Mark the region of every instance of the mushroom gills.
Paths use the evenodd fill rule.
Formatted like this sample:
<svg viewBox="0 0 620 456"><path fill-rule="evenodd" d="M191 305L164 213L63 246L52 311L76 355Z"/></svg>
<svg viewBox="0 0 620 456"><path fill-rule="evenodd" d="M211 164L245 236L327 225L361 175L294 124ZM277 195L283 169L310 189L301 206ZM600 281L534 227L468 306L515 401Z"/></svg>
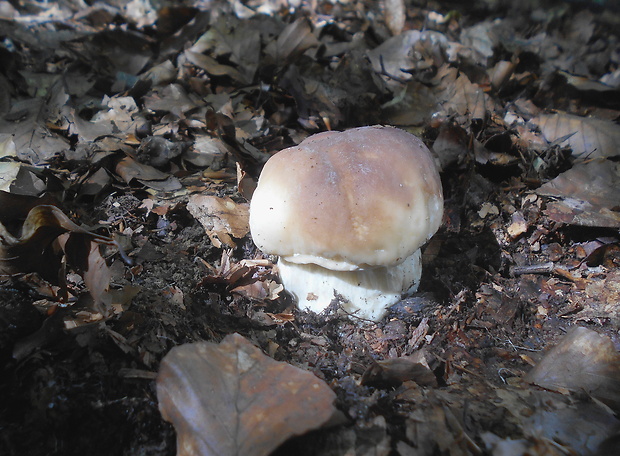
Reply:
<svg viewBox="0 0 620 456"><path fill-rule="evenodd" d="M336 293L344 297L343 310L364 319L377 320L383 317L388 307L398 302L403 294L413 293L417 290L421 275L421 253L419 249L401 263L391 266L381 266L351 271L338 271L330 270L315 264L298 264L281 257L278 262L281 280L285 288L297 301L300 308L308 308L318 314L330 305Z"/></svg>

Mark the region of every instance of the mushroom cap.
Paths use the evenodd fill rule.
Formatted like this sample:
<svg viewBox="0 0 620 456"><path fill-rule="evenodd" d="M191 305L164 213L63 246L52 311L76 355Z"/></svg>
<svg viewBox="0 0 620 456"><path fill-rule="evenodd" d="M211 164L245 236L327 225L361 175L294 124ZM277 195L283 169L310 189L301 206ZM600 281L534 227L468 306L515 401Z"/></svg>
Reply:
<svg viewBox="0 0 620 456"><path fill-rule="evenodd" d="M254 242L262 251L280 256L292 263L315 264L334 270L352 270L399 264L421 247L439 228L443 214L443 198L440 178L432 156L421 140L407 132L391 127L373 126L357 128L341 132L325 132L308 137L297 146L280 151L265 164L251 202L250 213L250 228Z"/></svg>

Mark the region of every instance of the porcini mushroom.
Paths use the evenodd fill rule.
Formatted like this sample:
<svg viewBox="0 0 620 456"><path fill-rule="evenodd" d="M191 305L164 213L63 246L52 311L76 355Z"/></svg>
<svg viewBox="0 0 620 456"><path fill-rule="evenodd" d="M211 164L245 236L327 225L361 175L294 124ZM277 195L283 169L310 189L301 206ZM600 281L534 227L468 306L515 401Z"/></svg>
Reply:
<svg viewBox="0 0 620 456"><path fill-rule="evenodd" d="M405 131L391 127L373 126L353 129L342 132L325 132L309 136L297 146L282 150L268 160L263 169L250 206L250 229L255 244L264 252L280 256L278 264L283 285L296 299L300 307L319 312L325 309L337 293L345 299L344 309L363 318L378 320L382 318L387 307L397 302L403 294L416 291L421 277L421 246L437 231L443 217L443 198L440 178L432 156L421 140Z"/></svg>

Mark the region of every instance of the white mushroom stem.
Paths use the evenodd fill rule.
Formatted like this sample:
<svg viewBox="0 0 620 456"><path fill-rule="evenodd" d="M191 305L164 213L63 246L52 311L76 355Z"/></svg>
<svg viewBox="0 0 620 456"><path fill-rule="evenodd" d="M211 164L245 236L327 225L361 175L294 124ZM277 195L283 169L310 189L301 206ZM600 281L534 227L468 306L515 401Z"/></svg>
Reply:
<svg viewBox="0 0 620 456"><path fill-rule="evenodd" d="M281 257L278 263L281 278L285 289L293 295L297 301L300 308L307 308L318 313L324 310L334 298L336 293L342 296L346 301L343 305L344 310L365 319L378 320L384 315L386 308L398 302L403 294L413 293L417 290L421 275L421 252L417 250L403 262L392 266L385 266L349 271L337 271L324 268L315 264L300 264L291 262Z"/></svg>

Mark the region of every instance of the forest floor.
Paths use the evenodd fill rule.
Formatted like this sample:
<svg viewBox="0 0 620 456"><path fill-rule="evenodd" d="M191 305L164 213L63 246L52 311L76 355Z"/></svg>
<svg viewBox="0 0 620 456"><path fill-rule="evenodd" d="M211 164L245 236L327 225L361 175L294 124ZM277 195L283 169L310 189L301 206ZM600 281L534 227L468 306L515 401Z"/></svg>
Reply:
<svg viewBox="0 0 620 456"><path fill-rule="evenodd" d="M200 341L216 344L236 332L272 358L312 373L334 392L338 418L309 432L293 429L274 454L323 455L522 455L612 454L619 450L620 242L620 12L611 2L450 1L368 2L343 0L339 2L233 1L159 2L146 0L89 2L66 0L56 2L0 1L0 428L0 455L174 455L177 433L159 412L156 383L161 360L174 347ZM322 315L297 309L278 283L273 261L254 247L247 224L248 202L263 164L270 156L316 132L375 124L394 125L420 136L437 157L445 195L444 224L423 250L423 275L418 292L393 306L379 323L338 312L338 300ZM272 403L296 402L274 381L263 406L268 421ZM231 437L267 441L274 436L257 434ZM215 438L205 426L201 438Z"/></svg>

